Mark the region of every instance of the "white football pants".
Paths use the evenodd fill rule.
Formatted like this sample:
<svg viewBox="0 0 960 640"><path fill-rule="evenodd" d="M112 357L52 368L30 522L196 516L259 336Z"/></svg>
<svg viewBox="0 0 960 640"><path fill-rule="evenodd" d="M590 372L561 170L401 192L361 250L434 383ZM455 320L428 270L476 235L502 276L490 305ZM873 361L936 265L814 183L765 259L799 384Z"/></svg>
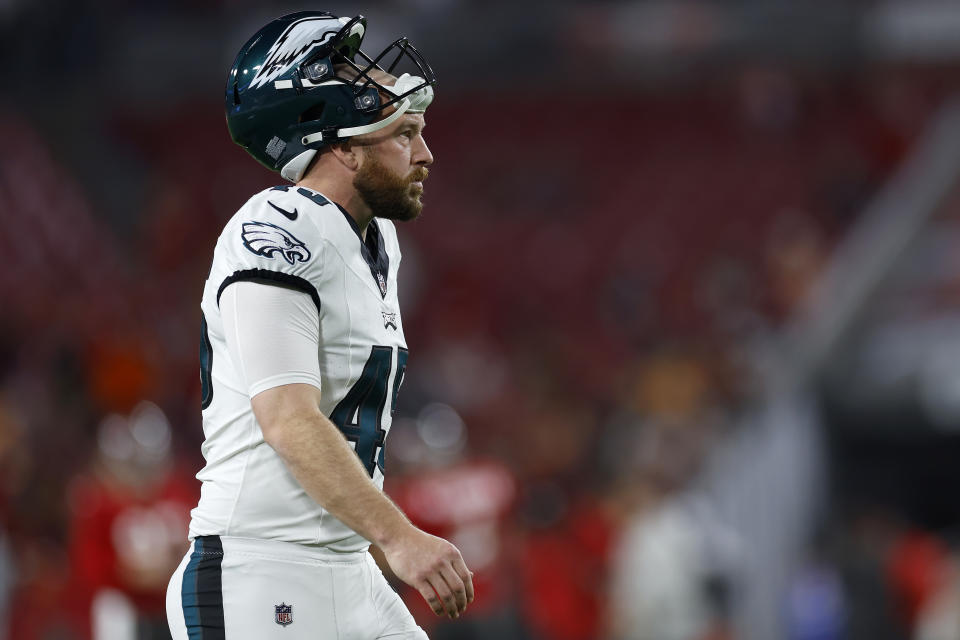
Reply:
<svg viewBox="0 0 960 640"><path fill-rule="evenodd" d="M167 615L173 640L387 640L426 640L427 636L417 625L400 598L387 582L368 552L341 553L284 542L213 536L196 538L169 582L166 602Z"/></svg>

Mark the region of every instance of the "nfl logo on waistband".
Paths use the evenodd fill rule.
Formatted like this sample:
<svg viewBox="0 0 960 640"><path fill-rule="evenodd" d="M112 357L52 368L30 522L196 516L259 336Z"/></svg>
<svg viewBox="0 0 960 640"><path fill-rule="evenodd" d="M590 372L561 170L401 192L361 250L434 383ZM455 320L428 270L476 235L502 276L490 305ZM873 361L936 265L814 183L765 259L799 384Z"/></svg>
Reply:
<svg viewBox="0 0 960 640"><path fill-rule="evenodd" d="M285 627L293 622L292 611L292 605L286 605L284 602L279 605L275 605L275 622L280 625Z"/></svg>

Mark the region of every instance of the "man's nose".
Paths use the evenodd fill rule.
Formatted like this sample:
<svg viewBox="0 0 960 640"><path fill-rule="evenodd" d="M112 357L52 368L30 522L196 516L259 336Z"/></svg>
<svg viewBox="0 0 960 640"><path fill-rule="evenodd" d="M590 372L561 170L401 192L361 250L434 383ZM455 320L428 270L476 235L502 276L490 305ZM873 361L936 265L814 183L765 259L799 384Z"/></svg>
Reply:
<svg viewBox="0 0 960 640"><path fill-rule="evenodd" d="M412 159L414 163L419 166L428 166L432 164L434 160L433 156L422 136L418 136L416 139L416 146Z"/></svg>

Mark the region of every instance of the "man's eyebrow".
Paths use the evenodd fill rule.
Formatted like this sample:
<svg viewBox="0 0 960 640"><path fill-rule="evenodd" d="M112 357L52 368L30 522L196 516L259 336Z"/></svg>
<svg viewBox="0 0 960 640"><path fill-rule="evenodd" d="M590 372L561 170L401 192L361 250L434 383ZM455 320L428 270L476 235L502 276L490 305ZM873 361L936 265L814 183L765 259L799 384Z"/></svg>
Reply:
<svg viewBox="0 0 960 640"><path fill-rule="evenodd" d="M426 123L421 121L415 120L408 120L403 123L398 129L398 131L403 131L412 130L421 131L426 127Z"/></svg>
<svg viewBox="0 0 960 640"><path fill-rule="evenodd" d="M409 125L422 126L420 127L426 126L426 121L420 113L414 113L410 114L406 114L402 121L406 124Z"/></svg>

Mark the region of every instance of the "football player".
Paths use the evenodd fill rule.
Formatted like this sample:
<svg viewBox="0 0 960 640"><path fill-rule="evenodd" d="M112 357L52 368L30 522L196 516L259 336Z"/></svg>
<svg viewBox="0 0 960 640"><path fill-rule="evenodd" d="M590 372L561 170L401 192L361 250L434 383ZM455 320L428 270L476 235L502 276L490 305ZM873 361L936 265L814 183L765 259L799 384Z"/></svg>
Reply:
<svg viewBox="0 0 960 640"><path fill-rule="evenodd" d="M168 620L174 639L426 638L366 550L376 543L397 577L416 588L437 614L457 618L473 599L472 576L455 545L416 528L382 491L385 441L408 357L397 297L397 272L401 256L392 220L410 220L419 215L424 181L433 158L423 138L424 112L433 99L434 73L420 53L403 37L372 58L359 49L367 26L364 17L344 18L314 11L283 16L262 28L243 46L233 65L226 88L226 116L232 138L259 161L292 183L255 194L228 222L217 243L202 300L201 373L205 466L199 473L202 497L191 515L191 548L170 580L167 597ZM398 73L405 65L415 73Z"/></svg>

